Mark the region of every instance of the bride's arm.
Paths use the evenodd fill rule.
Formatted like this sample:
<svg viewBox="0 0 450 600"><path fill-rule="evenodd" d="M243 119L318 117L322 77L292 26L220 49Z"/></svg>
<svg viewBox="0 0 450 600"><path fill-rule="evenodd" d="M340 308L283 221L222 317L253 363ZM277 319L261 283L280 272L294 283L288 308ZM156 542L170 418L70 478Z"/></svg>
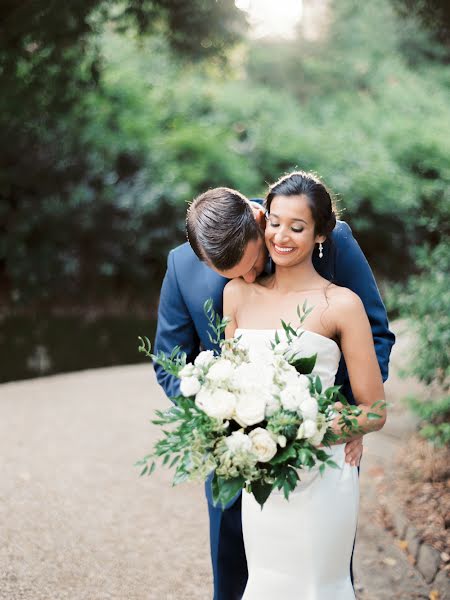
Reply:
<svg viewBox="0 0 450 600"><path fill-rule="evenodd" d="M341 349L345 360L354 397L362 413L357 419L362 433L367 433L381 429L386 421L386 408L384 404L385 397L382 378L375 350L369 321L362 302L358 296L349 290L341 288L334 302L334 310L336 315L337 333L340 339ZM378 413L379 418L370 419L368 413ZM340 429L337 423L338 417L335 421L335 431L340 434ZM345 436L347 440L359 436ZM373 405L377 401L381 401L374 409Z"/></svg>

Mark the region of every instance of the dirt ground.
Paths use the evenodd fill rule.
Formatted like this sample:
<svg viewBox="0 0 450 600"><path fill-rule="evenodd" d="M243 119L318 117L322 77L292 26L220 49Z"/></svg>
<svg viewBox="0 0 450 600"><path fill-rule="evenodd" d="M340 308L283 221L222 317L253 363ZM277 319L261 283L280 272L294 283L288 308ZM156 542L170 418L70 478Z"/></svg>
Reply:
<svg viewBox="0 0 450 600"><path fill-rule="evenodd" d="M184 485L174 488L170 485L170 472L161 469L149 478L139 478L133 463L147 452L155 438L156 429L148 423L155 408L167 406L167 402L156 383L151 365L94 370L0 385L0 600L210 600L212 596L207 510L202 486ZM361 508L355 558L356 590L360 600L429 598L431 589L409 564L405 555L384 528L377 499L376 483L379 476L393 467L394 455L416 424L398 401L408 384L394 375L387 388L392 407L389 423L382 432L368 436L361 471ZM393 357L393 367L405 348L399 343Z"/></svg>

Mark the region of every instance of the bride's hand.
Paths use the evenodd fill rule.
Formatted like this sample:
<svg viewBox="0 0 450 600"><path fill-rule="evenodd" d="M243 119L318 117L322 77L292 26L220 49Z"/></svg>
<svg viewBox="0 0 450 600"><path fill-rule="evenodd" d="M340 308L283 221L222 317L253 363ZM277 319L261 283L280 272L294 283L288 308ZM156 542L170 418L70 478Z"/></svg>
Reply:
<svg viewBox="0 0 450 600"><path fill-rule="evenodd" d="M359 466L363 451L363 436L357 438L350 441L346 442L345 447L345 461L352 466ZM340 428L338 424L339 416L338 414L334 423L334 427L335 433L340 433ZM344 406L338 401L335 405L335 410L339 412Z"/></svg>
<svg viewBox="0 0 450 600"><path fill-rule="evenodd" d="M352 466L359 466L363 451L363 438L362 437L350 441L345 444L345 461Z"/></svg>

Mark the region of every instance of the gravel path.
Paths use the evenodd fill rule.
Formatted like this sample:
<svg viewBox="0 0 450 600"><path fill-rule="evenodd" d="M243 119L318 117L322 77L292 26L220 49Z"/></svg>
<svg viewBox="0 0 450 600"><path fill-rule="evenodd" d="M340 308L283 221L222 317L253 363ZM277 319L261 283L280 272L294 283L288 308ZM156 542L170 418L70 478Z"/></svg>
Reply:
<svg viewBox="0 0 450 600"><path fill-rule="evenodd" d="M212 596L208 533L207 511L202 486L187 485L171 488L169 472L159 469L152 477L139 478L133 463L145 454L157 432L148 422L154 408L167 406L167 402L156 383L151 366L129 366L117 368L100 369L0 385L0 600L210 600ZM361 473L361 511L355 559L358 598L365 600L428 598L429 588L412 568L378 518L376 479L385 470L390 469L395 450L414 425L398 402L391 411L390 422L381 433L368 435ZM398 398L408 384L394 378L387 388L391 400ZM404 348L398 344L393 359L394 365Z"/></svg>

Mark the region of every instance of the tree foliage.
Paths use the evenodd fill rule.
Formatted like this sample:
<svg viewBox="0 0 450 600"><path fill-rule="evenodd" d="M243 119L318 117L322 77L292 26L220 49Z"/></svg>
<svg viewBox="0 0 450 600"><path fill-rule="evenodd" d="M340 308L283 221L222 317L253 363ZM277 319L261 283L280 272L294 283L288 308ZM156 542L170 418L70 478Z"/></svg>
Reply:
<svg viewBox="0 0 450 600"><path fill-rule="evenodd" d="M236 39L239 26L233 2L79 2L49 7L42 2L2 5L1 21L0 63L5 92L0 95L0 289L5 302L17 307L40 302L56 305L105 304L108 298L149 304L156 299L169 248L183 240L185 203L210 186L223 185L238 188L249 196L264 195L266 184L292 168L315 169L337 195L343 218L350 222L376 273L395 279L415 271L415 249L422 244L435 247L448 233L450 199L448 69L417 48L438 47L412 18L406 27L387 1L363 4L348 0L335 3L326 35L314 43L300 38L291 42L241 44L225 69L216 56L224 56L225 44ZM418 40L414 51L404 46L405 38ZM206 53L208 61L192 60Z"/></svg>

